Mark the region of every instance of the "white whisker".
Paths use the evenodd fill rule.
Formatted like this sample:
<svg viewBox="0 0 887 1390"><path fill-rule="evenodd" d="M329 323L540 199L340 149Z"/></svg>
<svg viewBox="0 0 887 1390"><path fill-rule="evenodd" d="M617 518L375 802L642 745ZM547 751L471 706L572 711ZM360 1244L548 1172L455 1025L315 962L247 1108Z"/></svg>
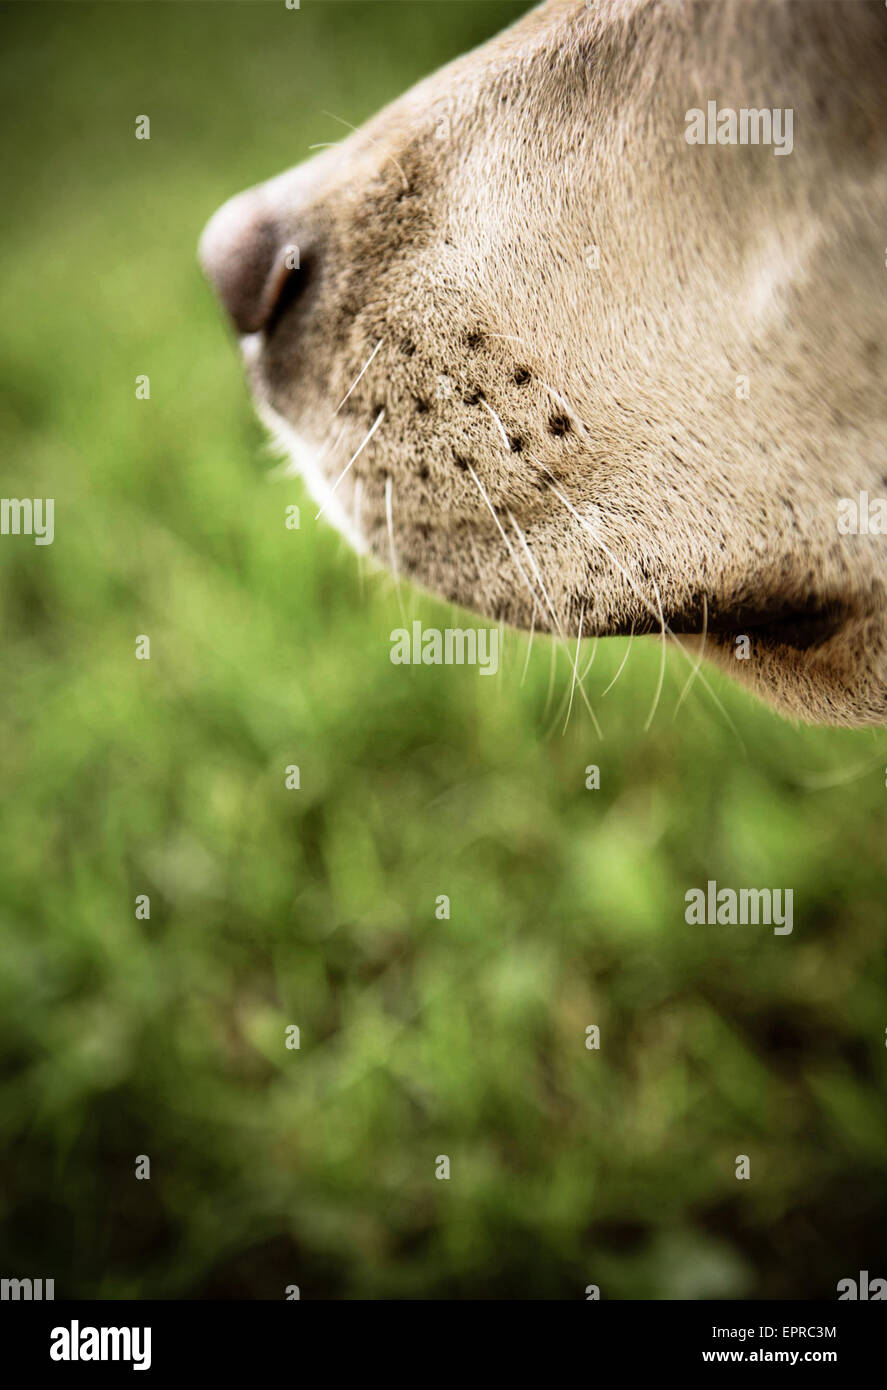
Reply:
<svg viewBox="0 0 887 1390"><path fill-rule="evenodd" d="M332 499L333 495L355 461L369 442L384 418L385 411L381 410L366 436L345 467L330 490L325 501L316 515L314 520L318 520Z"/></svg>
<svg viewBox="0 0 887 1390"><path fill-rule="evenodd" d="M598 649L599 639L596 634L593 642L591 654L582 676L578 679L581 686L588 674L595 659Z"/></svg>
<svg viewBox="0 0 887 1390"><path fill-rule="evenodd" d="M486 409L493 419L498 429L503 441L506 450L510 452L510 445L508 436L502 421L498 415L485 399L481 397L480 404Z"/></svg>
<svg viewBox="0 0 887 1390"><path fill-rule="evenodd" d="M337 433L332 445L328 442L324 447L319 458L321 459L326 456L327 452L335 453L344 435L347 425L347 421L342 423L341 427Z"/></svg>
<svg viewBox="0 0 887 1390"><path fill-rule="evenodd" d="M649 601L635 583L628 572L615 555L598 536L589 523L572 505L554 485L550 483L549 488L604 552L621 573L637 597L654 617L659 617ZM549 469L539 460L532 456L537 464L552 477Z"/></svg>
<svg viewBox="0 0 887 1390"><path fill-rule="evenodd" d="M468 464L468 471L473 479L490 513L512 559L535 604L536 595L532 586L523 569L511 543L503 528L496 512L488 496L472 466Z"/></svg>
<svg viewBox="0 0 887 1390"><path fill-rule="evenodd" d="M582 677L577 683L577 687L594 725L598 737L603 741L604 738L601 727L582 683Z"/></svg>
<svg viewBox="0 0 887 1390"><path fill-rule="evenodd" d="M632 621L632 625L627 648L614 677L602 693L601 697L602 699L615 684L622 672L626 664L632 648L635 624Z"/></svg>
<svg viewBox="0 0 887 1390"><path fill-rule="evenodd" d="M409 184L402 168L392 154L386 154L386 159L393 163L398 170L402 180L405 192L409 190ZM326 115L342 124L351 130L360 133L359 128L332 113L323 110L323 114ZM365 129L362 132L365 138L376 148L380 148L379 143L367 135Z"/></svg>
<svg viewBox="0 0 887 1390"><path fill-rule="evenodd" d="M649 602L620 561L599 537L590 525L554 485L549 483L550 489L617 568L639 600L654 617L660 618ZM734 723L716 694L700 670L699 678L739 742L743 750L747 754L744 743ZM692 660L663 618L662 626L688 662ZM554 477L549 470L537 457L530 455L533 459L549 476Z"/></svg>
<svg viewBox="0 0 887 1390"><path fill-rule="evenodd" d="M700 669L704 654L706 644L708 620L708 613L707 596L703 594L703 603L704 607L702 640L696 663L690 673L675 708L673 719L675 719Z"/></svg>
<svg viewBox="0 0 887 1390"><path fill-rule="evenodd" d="M543 735L543 741L546 741L552 737L555 729L560 722L561 714L564 709L569 697L569 688L566 688L558 704L557 709L549 727Z"/></svg>
<svg viewBox="0 0 887 1390"><path fill-rule="evenodd" d="M575 648L572 677L568 707L562 734L566 733L572 709L578 672L578 666L585 612L585 605L584 600L581 607L576 649Z"/></svg>
<svg viewBox="0 0 887 1390"><path fill-rule="evenodd" d="M583 685L584 676L587 675L588 670L593 662L595 653L597 649L597 637L596 637L593 651L584 675L577 680L576 686L588 712L594 726L596 732L601 741L604 741L604 736L600 724Z"/></svg>
<svg viewBox="0 0 887 1390"><path fill-rule="evenodd" d="M539 384L544 387L578 427L580 433L587 444L592 442L584 424L573 407L562 394L557 391L546 382L539 377Z"/></svg>
<svg viewBox="0 0 887 1390"><path fill-rule="evenodd" d="M383 344L384 338L380 338L367 361L346 394L333 413L334 417L347 401L357 385L372 362Z"/></svg>
<svg viewBox="0 0 887 1390"><path fill-rule="evenodd" d="M651 581L656 597L661 629L661 655L658 682L652 706L644 727L645 733L649 730L656 712L661 694L664 679L666 660L666 628L660 595L655 580L651 576Z"/></svg>
<svg viewBox="0 0 887 1390"><path fill-rule="evenodd" d="M508 516L528 559L552 619L555 631L554 641L560 641L567 652L566 640L541 576L538 566L532 554L527 539L510 510L506 509ZM578 682L580 693L597 731L599 736L603 739L599 723L582 684L597 650L597 637L592 657L582 678Z"/></svg>
<svg viewBox="0 0 887 1390"><path fill-rule="evenodd" d="M544 584L536 562L531 552L525 535L519 526L510 510L506 507L506 513L523 548L535 576L538 586L557 632L563 640L563 634L556 614Z"/></svg>

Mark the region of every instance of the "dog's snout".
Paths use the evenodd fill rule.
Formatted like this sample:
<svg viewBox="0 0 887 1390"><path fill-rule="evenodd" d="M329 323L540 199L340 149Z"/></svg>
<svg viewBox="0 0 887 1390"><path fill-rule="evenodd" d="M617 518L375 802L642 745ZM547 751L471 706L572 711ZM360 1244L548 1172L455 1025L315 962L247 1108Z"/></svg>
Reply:
<svg viewBox="0 0 887 1390"><path fill-rule="evenodd" d="M205 229L200 244L200 261L238 332L242 334L254 333L267 326L285 295L288 301L305 286L306 262L304 248L280 226L255 193L250 191L233 198L214 215Z"/></svg>

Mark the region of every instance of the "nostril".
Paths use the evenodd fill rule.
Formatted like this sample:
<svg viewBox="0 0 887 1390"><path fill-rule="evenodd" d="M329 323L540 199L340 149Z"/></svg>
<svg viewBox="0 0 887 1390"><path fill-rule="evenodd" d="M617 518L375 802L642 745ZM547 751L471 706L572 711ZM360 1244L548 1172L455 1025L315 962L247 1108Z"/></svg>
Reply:
<svg viewBox="0 0 887 1390"><path fill-rule="evenodd" d="M205 229L200 244L200 260L224 307L240 334L253 333L265 327L280 313L282 301L291 303L306 283L306 265L296 241L286 239L278 225L265 214L254 193L246 193L231 200L216 213Z"/></svg>
<svg viewBox="0 0 887 1390"><path fill-rule="evenodd" d="M260 325L267 333L271 332L286 312L303 294L310 278L311 262L307 258L294 254L294 247L289 247L289 254L281 256L266 287L261 313L263 321Z"/></svg>

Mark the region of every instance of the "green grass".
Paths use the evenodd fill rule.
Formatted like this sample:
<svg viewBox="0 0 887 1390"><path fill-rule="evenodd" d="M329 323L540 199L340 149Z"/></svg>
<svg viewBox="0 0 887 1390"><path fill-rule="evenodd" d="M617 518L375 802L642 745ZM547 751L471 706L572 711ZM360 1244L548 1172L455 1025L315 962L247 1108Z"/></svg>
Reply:
<svg viewBox="0 0 887 1390"><path fill-rule="evenodd" d="M570 680L561 655L549 703L550 647L537 640L523 685L526 638L508 632L502 673L391 666L388 634L407 614L446 627L451 609L366 570L314 516L298 481L274 482L233 348L194 260L200 227L224 197L305 157L310 144L339 137L329 110L356 124L427 71L494 32L523 8L508 3L305 3L297 15L278 4L7 5L0 78L5 143L0 318L0 440L5 496L55 497L56 543L0 538L4 830L0 863L0 1273L56 1278L56 1296L281 1298L291 1282L307 1297L581 1297L592 1282L609 1298L828 1296L860 1267L883 1274L885 1103L884 736L794 728L706 669L736 733L700 681L673 719L689 668L670 654L659 712L643 733L660 669L656 641L637 642L618 685L601 701L625 645L602 643L586 683L605 730L601 743L578 702L566 734L555 714ZM687 927L683 894L706 882L795 888L795 931ZM736 1182L734 1158L751 1156L752 1181ZM151 142L132 136L140 113L152 116ZM135 400L137 374L150 374L151 401ZM303 506L300 531L283 525L289 503ZM601 791L585 790L587 764L601 766ZM435 1180L436 1155L450 1156L451 1181ZM138 1154L151 1157L151 1182L134 1178ZM150 921L135 919L137 894L151 895ZM601 1027L601 1051L584 1048L587 1025ZM151 636L151 661L134 659L139 634ZM290 763L301 767L301 790L283 785ZM300 1051L283 1046L291 1023L301 1028ZM433 911L441 893L452 899L449 921Z"/></svg>

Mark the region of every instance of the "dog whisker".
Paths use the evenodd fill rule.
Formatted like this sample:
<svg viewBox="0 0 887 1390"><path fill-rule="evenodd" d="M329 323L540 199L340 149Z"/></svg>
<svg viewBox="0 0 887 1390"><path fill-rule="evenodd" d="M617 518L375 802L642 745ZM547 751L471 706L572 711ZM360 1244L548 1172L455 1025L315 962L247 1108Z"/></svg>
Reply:
<svg viewBox="0 0 887 1390"><path fill-rule="evenodd" d="M488 496L472 466L468 465L468 471L477 485L482 497L490 512L511 557L533 600L535 608L537 600L535 591L527 576ZM580 686L580 690L599 736L602 737L601 730L586 693ZM552 617L559 632L560 630L557 620L552 609ZM530 558L535 570L535 564ZM512 523L516 525L512 516Z"/></svg>
<svg viewBox="0 0 887 1390"><path fill-rule="evenodd" d="M512 525L523 547L551 617L554 628L553 640L562 644L570 660L564 633L546 589L536 561L532 554L526 537L510 510L506 509ZM600 737L603 738L599 724L583 686L584 676L578 682L580 693ZM597 644L597 639L595 640L595 652ZM591 661L585 673L590 667Z"/></svg>
<svg viewBox="0 0 887 1390"><path fill-rule="evenodd" d="M364 129L361 133L359 128L330 112L324 110L323 114L342 124L352 131L363 134L366 139L375 148L380 148L379 144L368 135ZM397 169L401 177L403 183L404 191L409 191L409 184L405 174L401 166L392 154L386 154L386 159L393 163Z"/></svg>
<svg viewBox="0 0 887 1390"><path fill-rule="evenodd" d="M604 738L601 727L582 683L583 677L577 681L577 687L594 725L598 737L603 741ZM590 660L589 667L592 664Z"/></svg>
<svg viewBox="0 0 887 1390"><path fill-rule="evenodd" d="M574 657L568 708L563 728L562 735L566 732L572 710L578 672L578 666L585 612L585 602L581 607L576 647Z"/></svg>
<svg viewBox="0 0 887 1390"><path fill-rule="evenodd" d="M543 736L544 742L551 738L561 719L561 715L566 705L569 698L569 686L562 695L551 723Z"/></svg>
<svg viewBox="0 0 887 1390"><path fill-rule="evenodd" d="M700 648L696 662L689 675L681 693L674 711L673 720L675 719L700 669L704 655L707 635L708 617L708 609L707 596L703 594L703 628Z"/></svg>
<svg viewBox="0 0 887 1390"><path fill-rule="evenodd" d="M654 578L650 578L655 593L659 615L661 634L661 654L658 681L651 709L644 727L644 733L648 732L656 712L661 694L664 679L666 660L666 649L667 643L665 623L660 594Z"/></svg>
<svg viewBox="0 0 887 1390"><path fill-rule="evenodd" d="M506 508L506 513L519 540L522 545L533 572L557 633L564 641L563 634L558 619L535 560L529 547L526 537L510 510Z"/></svg>
<svg viewBox="0 0 887 1390"><path fill-rule="evenodd" d="M597 638L596 636L591 658L590 658L584 674L576 682L576 686L590 716L596 732L599 738L603 741L604 737L600 724L583 685L583 681L588 672L593 661L597 648ZM578 647L577 649L577 663L578 661Z"/></svg>
<svg viewBox="0 0 887 1390"><path fill-rule="evenodd" d="M582 516L553 484L549 482L549 488L567 510L590 536L621 574L635 595L652 616L660 620L662 627L688 661L692 659L664 619L663 615L657 612L613 552L605 544ZM743 753L747 755L744 742L724 706L700 670L699 678L743 749ZM534 457L534 461L552 478L550 470L539 460Z"/></svg>
<svg viewBox="0 0 887 1390"><path fill-rule="evenodd" d="M351 467L375 433L384 418L385 414L384 409L379 412L374 423L332 487L314 520L318 520L331 501L334 494Z"/></svg>
<svg viewBox="0 0 887 1390"><path fill-rule="evenodd" d="M597 653L599 640L598 636L596 635L593 642L591 654L583 674L579 679L580 687L588 674L595 659Z"/></svg>
<svg viewBox="0 0 887 1390"><path fill-rule="evenodd" d="M384 342L384 338L380 338L367 361L360 371L346 394L333 413L334 417L347 401L370 365Z"/></svg>
<svg viewBox="0 0 887 1390"><path fill-rule="evenodd" d="M489 511L511 557L535 605L536 599L536 594L526 574L489 498L473 467L469 463L467 470L474 481Z"/></svg>
<svg viewBox="0 0 887 1390"><path fill-rule="evenodd" d="M557 391L546 382L540 378L538 383L544 387L565 412L570 419L577 425L578 431L586 444L590 445L592 441L584 424L573 407L562 394Z"/></svg>
<svg viewBox="0 0 887 1390"><path fill-rule="evenodd" d="M616 683L626 665L632 648L635 628L635 624L633 621L629 638L628 645L618 668L614 676L608 685L602 693L601 698L603 698Z"/></svg>
<svg viewBox="0 0 887 1390"><path fill-rule="evenodd" d="M498 429L503 441L506 451L510 451L510 445L508 436L502 421L498 415L485 399L481 398L480 403L488 412L493 419Z"/></svg>
<svg viewBox="0 0 887 1390"><path fill-rule="evenodd" d="M347 426L347 422L343 422L334 439L330 442L329 434L318 458L319 463L328 453L334 456L344 436ZM333 430L330 429L330 435Z"/></svg>

